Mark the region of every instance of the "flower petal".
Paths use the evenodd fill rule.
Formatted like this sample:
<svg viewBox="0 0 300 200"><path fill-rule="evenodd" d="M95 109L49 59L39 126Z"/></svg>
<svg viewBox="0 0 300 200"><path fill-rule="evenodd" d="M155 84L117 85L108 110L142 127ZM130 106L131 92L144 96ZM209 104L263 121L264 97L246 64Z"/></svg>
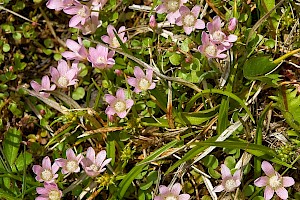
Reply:
<svg viewBox="0 0 300 200"><path fill-rule="evenodd" d="M212 190L215 192L220 192L224 190L225 189L223 185L219 185L217 186Z"/></svg>
<svg viewBox="0 0 300 200"><path fill-rule="evenodd" d="M227 178L228 177L232 177L230 170L225 164L222 164L221 166L221 170L222 178L223 180Z"/></svg>
<svg viewBox="0 0 300 200"><path fill-rule="evenodd" d="M47 155L42 161L42 168L45 169L51 169L51 161L49 157Z"/></svg>
<svg viewBox="0 0 300 200"><path fill-rule="evenodd" d="M269 178L267 176L263 176L258 178L254 181L254 185L258 187L263 187L267 185L268 184Z"/></svg>
<svg viewBox="0 0 300 200"><path fill-rule="evenodd" d="M284 176L286 177L282 177L282 181L283 187L289 187L295 184L295 182L293 178L292 177L288 177Z"/></svg>
<svg viewBox="0 0 300 200"><path fill-rule="evenodd" d="M178 200L189 200L190 199L190 195L188 194L182 194L177 197L179 197Z"/></svg>
<svg viewBox="0 0 300 200"><path fill-rule="evenodd" d="M171 193L175 195L179 195L182 188L180 183L175 183L172 187L171 189Z"/></svg>
<svg viewBox="0 0 300 200"><path fill-rule="evenodd" d="M87 150L86 157L92 161L94 164L95 160L95 152L93 148L91 147L90 146Z"/></svg>
<svg viewBox="0 0 300 200"><path fill-rule="evenodd" d="M265 190L264 191L264 196L265 200L269 200L273 197L274 193L274 191L270 186L266 186Z"/></svg>
<svg viewBox="0 0 300 200"><path fill-rule="evenodd" d="M135 77L139 79L145 77L145 73L144 72L141 68L136 66L134 69L134 73Z"/></svg>
<svg viewBox="0 0 300 200"><path fill-rule="evenodd" d="M277 188L275 191L278 196L282 199L287 199L288 197L288 192L284 187L280 187L281 188Z"/></svg>
<svg viewBox="0 0 300 200"><path fill-rule="evenodd" d="M96 164L97 166L101 166L106 157L106 151L104 150L100 151L96 156Z"/></svg>
<svg viewBox="0 0 300 200"><path fill-rule="evenodd" d="M263 161L261 165L262 170L264 171L267 176L269 176L269 177L274 175L275 173L275 171L273 167L269 162L265 161Z"/></svg>
<svg viewBox="0 0 300 200"><path fill-rule="evenodd" d="M161 185L159 188L159 193L162 194L168 194L170 192L168 187L164 186L166 185Z"/></svg>
<svg viewBox="0 0 300 200"><path fill-rule="evenodd" d="M125 100L125 94L123 89L121 88L117 90L116 94L116 98L119 100Z"/></svg>

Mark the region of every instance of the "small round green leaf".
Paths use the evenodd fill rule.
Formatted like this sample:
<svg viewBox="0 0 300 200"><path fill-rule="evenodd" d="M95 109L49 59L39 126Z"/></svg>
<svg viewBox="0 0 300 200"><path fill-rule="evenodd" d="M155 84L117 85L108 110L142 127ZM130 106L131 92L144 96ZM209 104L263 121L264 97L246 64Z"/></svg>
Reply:
<svg viewBox="0 0 300 200"><path fill-rule="evenodd" d="M3 47L3 52L9 52L10 50L10 45L8 44L4 44Z"/></svg>
<svg viewBox="0 0 300 200"><path fill-rule="evenodd" d="M76 88L74 92L72 94L72 98L75 100L80 100L81 99L85 96L85 92L84 88L80 87Z"/></svg>
<svg viewBox="0 0 300 200"><path fill-rule="evenodd" d="M245 192L243 192L245 196L251 196L254 192L255 189L253 185L247 185L246 188L245 186L243 191Z"/></svg>
<svg viewBox="0 0 300 200"><path fill-rule="evenodd" d="M182 58L180 54L174 53L173 55L169 57L169 59L172 65L176 65L174 66L180 65L180 64L182 60Z"/></svg>

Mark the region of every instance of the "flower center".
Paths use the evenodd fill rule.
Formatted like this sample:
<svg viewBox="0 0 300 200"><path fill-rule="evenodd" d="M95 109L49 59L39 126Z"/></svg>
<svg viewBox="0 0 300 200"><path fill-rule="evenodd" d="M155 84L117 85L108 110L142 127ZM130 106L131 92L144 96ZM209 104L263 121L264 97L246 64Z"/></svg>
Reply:
<svg viewBox="0 0 300 200"><path fill-rule="evenodd" d="M74 172L78 167L78 163L76 161L72 160L70 161L68 161L66 165L66 167L67 171L72 172Z"/></svg>
<svg viewBox="0 0 300 200"><path fill-rule="evenodd" d="M218 42L222 42L224 40L225 36L223 32L219 31L215 31L212 35L213 39L214 40Z"/></svg>
<svg viewBox="0 0 300 200"><path fill-rule="evenodd" d="M114 106L114 109L119 113L120 112L124 112L126 110L126 106L125 102L121 101L117 101Z"/></svg>
<svg viewBox="0 0 300 200"><path fill-rule="evenodd" d="M184 16L183 23L184 25L190 27L195 25L196 18L195 17L193 14L188 14Z"/></svg>
<svg viewBox="0 0 300 200"><path fill-rule="evenodd" d="M99 167L94 164L90 165L89 168L95 172L98 172L99 168Z"/></svg>
<svg viewBox="0 0 300 200"><path fill-rule="evenodd" d="M269 185L274 189L275 189L281 186L281 184L282 186L281 181L278 176L275 175L269 178Z"/></svg>
<svg viewBox="0 0 300 200"><path fill-rule="evenodd" d="M49 200L57 200L61 199L61 195L59 191L55 190L52 190L50 191L48 196Z"/></svg>
<svg viewBox="0 0 300 200"><path fill-rule="evenodd" d="M178 10L179 8L179 4L180 6L179 1L180 0L170 0L166 3L168 4L166 5L168 10L172 12L174 12Z"/></svg>
<svg viewBox="0 0 300 200"><path fill-rule="evenodd" d="M117 48L120 47L120 44L117 38L115 36L112 40L111 45L113 48Z"/></svg>
<svg viewBox="0 0 300 200"><path fill-rule="evenodd" d="M168 196L164 197L164 200L178 200L178 198L177 197L172 195L173 196Z"/></svg>
<svg viewBox="0 0 300 200"><path fill-rule="evenodd" d="M227 192L231 192L234 191L235 187L236 189L236 184L235 180L231 179L227 179L229 180L226 180L225 185L225 189Z"/></svg>
<svg viewBox="0 0 300 200"><path fill-rule="evenodd" d="M85 9L83 6L82 8L78 10L77 15L81 16L82 18L86 18L86 14Z"/></svg>
<svg viewBox="0 0 300 200"><path fill-rule="evenodd" d="M63 87L67 87L69 83L68 79L64 76L60 76L58 80L58 84L62 86Z"/></svg>
<svg viewBox="0 0 300 200"><path fill-rule="evenodd" d="M53 176L52 172L48 169L44 169L41 174L41 178L45 181L49 181L52 180Z"/></svg>
<svg viewBox="0 0 300 200"><path fill-rule="evenodd" d="M216 46L212 45L210 45L205 48L205 53L211 56L215 56L217 52L217 50Z"/></svg>
<svg viewBox="0 0 300 200"><path fill-rule="evenodd" d="M106 63L106 59L105 58L100 56L99 58L98 56L97 62L100 63Z"/></svg>
<svg viewBox="0 0 300 200"><path fill-rule="evenodd" d="M151 85L149 81L147 79L144 78L140 79L140 80L138 84L139 88L142 90L147 90L150 86Z"/></svg>

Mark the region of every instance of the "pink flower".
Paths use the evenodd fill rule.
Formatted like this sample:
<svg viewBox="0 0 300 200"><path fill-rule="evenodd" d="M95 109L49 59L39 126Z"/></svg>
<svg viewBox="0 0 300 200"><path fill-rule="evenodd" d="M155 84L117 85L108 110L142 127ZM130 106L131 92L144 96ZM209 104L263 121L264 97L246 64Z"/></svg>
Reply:
<svg viewBox="0 0 300 200"><path fill-rule="evenodd" d="M111 115L117 114L120 118L124 118L127 114L128 110L133 106L133 100L129 99L125 99L125 94L123 89L118 89L116 93L116 97L112 96L114 95L106 94L105 97L105 101L110 105L106 108L105 113L109 116L113 116Z"/></svg>
<svg viewBox="0 0 300 200"><path fill-rule="evenodd" d="M217 45L210 41L209 36L210 35L205 32L202 32L202 36L201 41L202 39L202 46L201 44L198 48L199 51L207 57L210 58L220 58L222 59L227 57L227 55L222 53L223 52L227 50L223 45Z"/></svg>
<svg viewBox="0 0 300 200"><path fill-rule="evenodd" d="M127 80L129 85L135 87L134 92L136 93L140 93L141 91L145 91L149 89L154 89L155 87L155 83L152 82L152 78L153 72L151 69L146 69L146 76L143 70L139 67L136 66L134 69L134 74L136 78L129 77Z"/></svg>
<svg viewBox="0 0 300 200"><path fill-rule="evenodd" d="M107 28L108 37L107 35L104 35L101 37L102 41L108 44L113 48L117 48L120 47L120 44L117 38L114 33L116 30L112 25L108 25ZM127 41L127 37L123 37L125 36L125 26L121 26L123 27L120 27L117 33L118 36L122 42L123 43L125 43Z"/></svg>
<svg viewBox="0 0 300 200"><path fill-rule="evenodd" d="M289 187L295 184L294 178L285 176L283 177L276 171L275 171L273 167L269 162L265 161L263 161L261 166L263 171L264 171L267 176L262 176L258 178L254 181L254 185L258 187L264 187L265 185L264 198L266 200L270 200L273 196L275 191L278 196L282 199L287 199L288 197L288 192L285 188L285 187Z"/></svg>
<svg viewBox="0 0 300 200"><path fill-rule="evenodd" d="M175 183L171 188L165 187L167 186L161 185L159 188L159 195L154 198L154 200L169 200L167 199L174 200L188 200L190 199L190 195L188 194L180 194L181 189L181 185L179 183Z"/></svg>
<svg viewBox="0 0 300 200"><path fill-rule="evenodd" d="M216 192L220 192L224 190L227 192L233 192L241 183L241 170L237 170L234 174L233 176L232 176L229 168L224 164L222 164L221 167L222 181L221 185L217 186L213 189L215 193Z"/></svg>
<svg viewBox="0 0 300 200"><path fill-rule="evenodd" d="M150 28L155 29L157 27L157 23L154 15L151 15L150 17L149 24Z"/></svg>
<svg viewBox="0 0 300 200"><path fill-rule="evenodd" d="M115 60L113 58L115 52L113 51L108 52L108 48L102 46L98 44L96 48L90 47L89 50L88 60L92 63L92 66L97 68L102 69L110 68L115 64Z"/></svg>
<svg viewBox="0 0 300 200"><path fill-rule="evenodd" d="M41 194L34 200L57 200L61 199L62 195L62 191L58 189L57 185L54 183L44 183L44 187L37 187L36 190L38 194Z"/></svg>
<svg viewBox="0 0 300 200"><path fill-rule="evenodd" d="M33 89L37 92L38 92L43 96L47 98L51 95L50 94L42 91L51 91L55 90L56 86L55 84L54 86L54 84L50 86L50 80L48 76L43 76L42 79L41 84L40 84L35 81L31 81L30 84Z"/></svg>
<svg viewBox="0 0 300 200"><path fill-rule="evenodd" d="M233 34L230 34L228 37L224 32L223 33L221 29L223 25L219 16L215 16L212 22L207 23L207 28L210 34L210 39L213 43L218 45L221 44L228 49L232 47L232 42L234 42L237 40L237 36Z"/></svg>
<svg viewBox="0 0 300 200"><path fill-rule="evenodd" d="M104 150L100 151L95 157L95 152L93 148L91 147L90 146L87 150L86 158L83 158L81 161L82 166L88 176L93 177L98 176L98 175L106 170L106 168L104 168L111 160L111 158L107 159L105 159L106 157L106 151Z"/></svg>
<svg viewBox="0 0 300 200"><path fill-rule="evenodd" d="M176 19L179 17L180 17L179 8L184 5L183 4L187 2L189 0L162 0L162 4L160 5L156 8L156 12L160 14L165 13L167 13L167 17L168 21L172 24L175 24Z"/></svg>
<svg viewBox="0 0 300 200"><path fill-rule="evenodd" d="M200 6L194 6L191 11L190 11L188 7L184 6L181 6L179 10L181 16L177 18L176 23L177 26L183 26L185 33L189 35L190 33L196 29L204 29L205 27L205 22L199 19L198 18L200 11Z"/></svg>
<svg viewBox="0 0 300 200"><path fill-rule="evenodd" d="M92 0L90 1L92 5L97 6L99 5L101 9L102 9L107 2L109 0Z"/></svg>
<svg viewBox="0 0 300 200"><path fill-rule="evenodd" d="M234 18L230 18L229 20L228 29L230 31L234 31L237 25L238 21L237 19L233 17Z"/></svg>
<svg viewBox="0 0 300 200"><path fill-rule="evenodd" d="M75 173L80 172L80 169L79 164L81 161L83 157L81 154L78 154L77 157L71 148L69 148L66 152L67 159L59 158L55 160L55 162L58 166L62 168L62 174L65 174L75 172Z"/></svg>
<svg viewBox="0 0 300 200"><path fill-rule="evenodd" d="M54 10L59 11L67 8L71 6L72 5L74 0L49 0L46 4L47 8L52 9L56 9Z"/></svg>
<svg viewBox="0 0 300 200"><path fill-rule="evenodd" d="M65 9L64 10L65 13L72 15L75 15L70 19L69 24L70 27L75 27L79 24L84 25L90 16L91 15L91 11L89 7L80 3L79 1L75 0L74 3L74 5L69 7Z"/></svg>
<svg viewBox="0 0 300 200"><path fill-rule="evenodd" d="M68 39L67 39L66 43L67 47L72 51L66 51L61 54L64 57L68 60L74 60L83 61L87 59L88 54L87 50L84 46L80 37L78 37L78 43L72 40Z"/></svg>
<svg viewBox="0 0 300 200"><path fill-rule="evenodd" d="M60 88L67 88L67 86L74 85L76 84L78 80L76 78L78 72L78 68L73 66L72 64L72 68L70 68L66 61L62 59L58 61L58 65L57 68L51 67L50 68L50 73L52 77L51 80L53 82Z"/></svg>
<svg viewBox="0 0 300 200"><path fill-rule="evenodd" d="M34 165L32 169L35 174L37 175L36 178L37 181L42 182L51 183L55 181L55 180L58 176L59 175L55 174L59 169L59 167L55 162L51 167L51 161L49 157L47 155L42 161L42 166L38 165Z"/></svg>

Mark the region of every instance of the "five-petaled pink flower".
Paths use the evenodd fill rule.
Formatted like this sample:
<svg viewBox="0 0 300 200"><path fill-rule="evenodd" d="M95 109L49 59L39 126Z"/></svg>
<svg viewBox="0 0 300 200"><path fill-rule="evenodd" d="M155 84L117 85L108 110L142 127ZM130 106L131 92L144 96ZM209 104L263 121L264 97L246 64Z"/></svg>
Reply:
<svg viewBox="0 0 300 200"><path fill-rule="evenodd" d="M102 69L110 68L115 64L115 60L113 58L115 52L113 51L109 51L108 48L104 47L99 44L98 44L96 48L90 47L89 50L88 60L92 63L92 66L97 68Z"/></svg>
<svg viewBox="0 0 300 200"><path fill-rule="evenodd" d="M62 168L62 174L73 173L73 172L76 173L80 172L80 169L79 164L81 161L83 157L81 154L78 154L77 157L71 148L69 148L68 150L67 148L66 155L67 159L59 158L55 160L55 162L58 166Z"/></svg>
<svg viewBox="0 0 300 200"><path fill-rule="evenodd" d="M36 178L37 181L42 182L51 183L55 181L55 180L58 176L59 175L55 173L59 170L59 166L55 163L51 166L51 161L49 157L47 155L42 161L42 166L38 165L34 165L32 169L35 174L37 175Z"/></svg>
<svg viewBox="0 0 300 200"><path fill-rule="evenodd" d="M143 70L139 67L136 66L134 69L134 74L136 78L130 77L127 80L129 85L135 87L134 92L136 93L140 93L141 91L145 91L149 89L154 89L155 87L155 83L152 82L152 80L153 70L149 69L146 69L146 76Z"/></svg>
<svg viewBox="0 0 300 200"><path fill-rule="evenodd" d="M189 8L185 6L181 6L179 10L180 14L180 17L177 18L176 23L177 26L183 26L183 28L186 34L188 35L193 31L196 29L203 29L205 28L205 24L203 20L199 19L198 18L200 11L200 6L194 6L190 12L190 10Z"/></svg>
<svg viewBox="0 0 300 200"><path fill-rule="evenodd" d="M265 161L263 161L261 166L263 171L264 171L267 176L262 176L258 178L254 181L254 185L258 187L264 187L265 185L264 195L264 199L266 200L270 200L273 196L275 191L278 196L282 199L287 199L288 197L288 191L284 188L294 185L295 182L293 178L285 176L283 177L276 171L275 171L273 167L269 162Z"/></svg>
<svg viewBox="0 0 300 200"><path fill-rule="evenodd" d="M75 27L79 24L84 25L89 18L91 14L91 11L89 7L80 3L79 1L75 0L74 0L73 5L69 7L64 9L64 12L71 15L75 15L70 19L69 24L70 27Z"/></svg>
<svg viewBox="0 0 300 200"><path fill-rule="evenodd" d="M118 89L116 93L116 97L110 94L106 94L105 97L105 101L110 105L106 108L105 113L109 116L113 116L111 115L117 114L120 118L124 118L127 114L128 110L133 106L134 101L131 99L126 99L124 90L121 88L122 89Z"/></svg>
<svg viewBox="0 0 300 200"><path fill-rule="evenodd" d="M60 54L68 60L74 60L83 61L87 59L88 53L87 49L85 47L82 42L82 40L79 36L78 39L78 43L70 39L67 39L66 43L67 47L72 51L66 51Z"/></svg>
<svg viewBox="0 0 300 200"><path fill-rule="evenodd" d="M216 192L220 192L224 190L227 192L233 192L241 183L241 170L237 170L232 177L231 172L229 168L224 164L222 164L221 167L222 181L221 185L217 186L213 189L215 193Z"/></svg>
<svg viewBox="0 0 300 200"><path fill-rule="evenodd" d="M59 11L67 8L73 5L73 1L75 0L49 0L46 4L47 8L52 9L56 9L54 10Z"/></svg>
<svg viewBox="0 0 300 200"><path fill-rule="evenodd" d="M51 67L50 66L51 81L55 83L59 88L67 88L67 86L74 85L76 84L78 80L77 81L76 77L78 73L78 68L74 66L77 64L73 64L71 69L65 60L62 59L58 61L58 64L57 68Z"/></svg>
<svg viewBox="0 0 300 200"><path fill-rule="evenodd" d="M34 200L57 200L61 199L62 195L62 191L60 190L59 189L55 183L44 183L44 187L37 187L36 190L38 194L41 194Z"/></svg>
<svg viewBox="0 0 300 200"><path fill-rule="evenodd" d="M233 34L230 34L228 37L224 32L223 33L221 29L223 25L219 16L215 16L212 22L207 23L207 29L208 29L211 42L218 45L222 45L227 48L225 49L229 49L233 46L232 42L234 42L237 40L237 36Z"/></svg>
<svg viewBox="0 0 300 200"><path fill-rule="evenodd" d="M31 81L30 84L33 89L37 92L38 92L43 96L47 98L51 95L50 94L46 92L43 91L51 91L55 90L56 86L57 85L50 85L50 80L48 76L43 76L41 82L41 84L40 84L35 81Z"/></svg>
<svg viewBox="0 0 300 200"><path fill-rule="evenodd" d="M180 194L181 189L181 185L179 183L175 183L171 188L165 187L167 186L161 185L159 188L159 195L157 196L155 196L154 200L188 200L190 199L190 195L188 194Z"/></svg>
<svg viewBox="0 0 300 200"><path fill-rule="evenodd" d="M100 151L95 157L95 152L93 148L91 147L90 146L87 150L86 158L84 158L81 160L81 164L85 171L87 175L91 177L95 177L106 170L105 166L111 161L111 158L107 159L106 158L106 151L104 150Z"/></svg>
<svg viewBox="0 0 300 200"><path fill-rule="evenodd" d="M168 21L172 24L175 24L176 19L179 17L180 17L179 8L184 5L183 4L187 2L189 0L162 0L162 4L160 5L156 8L156 12L160 14L165 13L167 13L167 17Z"/></svg>
<svg viewBox="0 0 300 200"><path fill-rule="evenodd" d="M122 42L123 43L125 43L127 41L127 37L123 37L125 36L125 26L121 26L118 31L117 33L116 30L112 25L108 25L107 28L108 37L107 35L104 35L101 37L102 41L110 45L110 47L115 48L121 47L120 46L120 44L114 32L116 32L116 33Z"/></svg>
<svg viewBox="0 0 300 200"><path fill-rule="evenodd" d="M201 41L202 39L202 46L201 44L198 48L199 51L207 57L210 58L225 58L228 56L225 54L221 52L223 52L227 50L223 45L217 45L210 41L209 34L203 31Z"/></svg>

